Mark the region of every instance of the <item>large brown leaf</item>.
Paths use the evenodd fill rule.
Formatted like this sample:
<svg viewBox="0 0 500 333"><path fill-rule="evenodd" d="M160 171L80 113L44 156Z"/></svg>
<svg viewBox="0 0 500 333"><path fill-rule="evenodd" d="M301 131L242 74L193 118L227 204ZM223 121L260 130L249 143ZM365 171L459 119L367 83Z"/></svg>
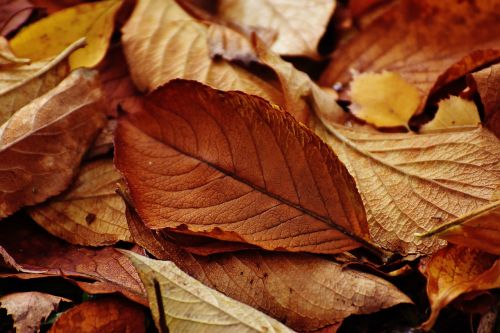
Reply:
<svg viewBox="0 0 500 333"><path fill-rule="evenodd" d="M216 255L205 257L190 254L146 227L137 217L131 209L128 221L135 241L159 259L172 261L181 269L206 285L219 291L228 296L253 307L279 320L294 330L303 331L310 331L340 322L346 317L352 314L370 313L397 304L411 302L406 296L386 281L372 275L348 269L343 269L341 265L312 255L254 251ZM355 303L350 301L356 299Z"/></svg>
<svg viewBox="0 0 500 333"><path fill-rule="evenodd" d="M34 220L52 234L74 244L96 246L109 245L121 241L132 241L125 217L125 206L121 198L115 194L116 183L121 180L121 176L116 170L111 160L100 160L84 165L72 186L63 194L30 210L30 214Z"/></svg>
<svg viewBox="0 0 500 333"><path fill-rule="evenodd" d="M451 0L438 1L426 0L403 0L391 8L347 43L338 48L334 54L330 64L323 74L321 82L326 85L331 85L337 82L348 83L353 69L360 72L388 70L400 73L407 82L415 85L421 92L423 103L429 94L445 84L488 62L500 58L500 36L497 32L500 28L500 5L499 1L481 0L473 2L465 1L459 2Z"/></svg>
<svg viewBox="0 0 500 333"><path fill-rule="evenodd" d="M154 229L167 228L202 234L221 239L246 242L266 249L323 253L338 253L364 245L376 251L366 238L367 229L364 211L352 177L330 149L315 135L297 122L288 114L274 108L262 99L237 92L224 93L194 82L176 80L145 97L128 100L124 105L125 110L134 110L134 114L120 120L115 137L115 163L127 182L134 205L147 226Z"/></svg>
<svg viewBox="0 0 500 333"><path fill-rule="evenodd" d="M393 134L370 132L331 125L325 122L327 128L318 125L317 132L335 151L346 165L356 181L366 209L371 237L376 243L384 248L404 254L420 253L429 254L443 246L444 242L436 238L424 239L416 237L415 233L422 233L489 203L495 190L500 183L500 145L498 139L490 132L481 128L473 128L421 135L407 134Z"/></svg>
<svg viewBox="0 0 500 333"><path fill-rule="evenodd" d="M78 167L82 156L104 123L100 87L94 71L79 70L74 72L54 89L17 111L0 129L0 218L9 215L23 206L35 204L61 192L68 186Z"/></svg>

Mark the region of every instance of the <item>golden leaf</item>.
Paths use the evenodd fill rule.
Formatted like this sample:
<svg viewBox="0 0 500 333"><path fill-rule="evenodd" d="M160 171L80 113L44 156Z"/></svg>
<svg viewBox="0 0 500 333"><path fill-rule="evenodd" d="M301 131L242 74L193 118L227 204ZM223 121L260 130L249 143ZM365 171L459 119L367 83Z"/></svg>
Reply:
<svg viewBox="0 0 500 333"><path fill-rule="evenodd" d="M446 129L454 127L467 126L475 126L481 123L478 110L474 102L455 96L450 96L449 98L442 100L438 103L438 109L433 120L425 124L421 127L420 132L424 133L442 129Z"/></svg>

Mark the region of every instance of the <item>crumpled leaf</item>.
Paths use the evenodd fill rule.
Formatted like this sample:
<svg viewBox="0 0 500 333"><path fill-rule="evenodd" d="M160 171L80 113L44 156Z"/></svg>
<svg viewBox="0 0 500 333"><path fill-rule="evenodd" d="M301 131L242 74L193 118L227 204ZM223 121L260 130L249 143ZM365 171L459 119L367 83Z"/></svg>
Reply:
<svg viewBox="0 0 500 333"><path fill-rule="evenodd" d="M496 134L496 136L500 138L500 95L498 88L500 85L500 64L496 64L477 72L470 74L467 78L469 83L472 84L479 93L484 110L485 116L484 122L486 126Z"/></svg>
<svg viewBox="0 0 500 333"><path fill-rule="evenodd" d="M239 302L228 297L217 291L207 287L181 270L172 261L161 261L147 258L127 251L128 256L138 271L148 293L149 302L155 323L160 332L167 332L166 327L172 332L257 332L294 332L274 319L245 304Z"/></svg>
<svg viewBox="0 0 500 333"><path fill-rule="evenodd" d="M5 123L0 128L0 217L8 216L23 206L36 204L50 197L58 194L68 186L76 172L83 154L104 124L104 113L102 105L100 86L94 71L81 69L73 72L55 88L19 110Z"/></svg>
<svg viewBox="0 0 500 333"><path fill-rule="evenodd" d="M124 300L117 297L107 297L88 301L78 305L66 311L58 318L49 331L49 333L86 332L113 333L124 332L137 333L141 333L145 332L145 317L144 310L138 305Z"/></svg>
<svg viewBox="0 0 500 333"><path fill-rule="evenodd" d="M500 201L496 201L491 204L484 206L480 208L441 226L421 236L430 237L428 236L437 235L441 238L449 242L478 249L493 254L500 255Z"/></svg>
<svg viewBox="0 0 500 333"><path fill-rule="evenodd" d="M374 312L401 303L412 303L407 297L386 281L372 275L348 269L344 269L341 265L325 259L306 254L297 254L257 251L250 251L222 254L205 257L190 254L146 227L132 211L128 220L135 241L159 259L172 261L182 270L211 288L218 290L227 296L251 306L279 320L291 328L300 331L310 331L340 322L349 315Z"/></svg>
<svg viewBox="0 0 500 333"><path fill-rule="evenodd" d="M432 313L426 322L421 325L424 329L429 330L433 325L439 314L440 310L461 294L468 292L492 289L500 287L500 259L496 256L482 252L478 250L459 246L450 246L435 253L428 260L423 262L419 267L420 271L427 277L427 292L431 306Z"/></svg>
<svg viewBox="0 0 500 333"><path fill-rule="evenodd" d="M366 210L371 238L375 243L386 249L403 254L430 254L443 246L445 242L436 238L424 239L416 237L415 233L423 233L489 203L495 190L500 183L500 171L499 167L500 147L498 139L484 128L457 129L445 132L419 135L382 133L363 131L330 124L327 119L323 124L316 127L316 132L338 155L355 179Z"/></svg>
<svg viewBox="0 0 500 333"><path fill-rule="evenodd" d="M333 13L336 4L335 0L299 0L291 1L269 0L255 0L251 1L239 0L221 0L218 4L217 16L222 19L238 25L248 32L252 31L259 32L270 30L276 33L277 37L272 46L272 50L278 54L299 56L318 57L317 48L320 39L324 33L329 20Z"/></svg>
<svg viewBox="0 0 500 333"><path fill-rule="evenodd" d="M121 5L122 0L108 0L92 3L86 3L59 11L24 28L10 41L11 48L17 56L38 60L52 57L58 54L67 47L82 37L86 38L87 45L70 56L69 61L71 69L82 67L94 67L103 59L109 46L109 42L114 26L114 17Z"/></svg>
<svg viewBox="0 0 500 333"><path fill-rule="evenodd" d="M11 276L26 279L50 276L61 276L71 280L86 292L93 294L114 293L118 292L130 299L143 305L147 305L145 291L140 279L130 261L122 254L111 247L99 249L93 249L69 244L47 233L28 218L19 215L0 222L0 243L15 262L22 269L17 272L0 271L0 277Z"/></svg>
<svg viewBox="0 0 500 333"><path fill-rule="evenodd" d="M437 130L463 126L475 126L481 123L478 110L474 102L455 96L450 96L449 98L442 100L438 103L438 109L433 119L429 122L423 125L420 129L421 133L431 132Z"/></svg>
<svg viewBox="0 0 500 333"><path fill-rule="evenodd" d="M365 238L367 232L364 212L354 183L347 171L330 149L315 135L297 122L288 114L275 109L262 99L237 92L221 92L195 82L175 80L143 98L136 98L126 101L123 106L125 110L135 110L133 114L120 120L115 135L115 164L126 180L135 208L148 227L155 229L167 228L185 232L198 233L224 240L246 242L266 249L323 253L337 253L363 245L377 253L377 249Z"/></svg>
<svg viewBox="0 0 500 333"><path fill-rule="evenodd" d="M114 167L111 159L94 161L83 166L72 186L61 195L29 210L31 217L40 225L52 234L74 244L89 246L100 246L113 244L119 241L128 241L132 240L127 224L125 213L125 206L121 198L116 195L115 191L117 182L121 180L121 176Z"/></svg>
<svg viewBox="0 0 500 333"><path fill-rule="evenodd" d="M45 319L54 311L58 308L60 302L71 302L69 299L44 293L31 291L33 292L18 292L1 296L0 297L0 308L4 308L7 310L7 314L12 316L14 323L14 327L17 333L28 333L39 332L41 321Z"/></svg>
<svg viewBox="0 0 500 333"><path fill-rule="evenodd" d="M384 70L400 73L404 80L416 86L421 94L420 109L424 106L428 96L439 88L482 65L498 59L500 55L500 36L497 32L500 28L500 21L496 15L500 10L500 2L485 0L456 2L452 0L437 1L429 0L402 0L393 6L353 38L335 50L329 65L324 72L320 82L325 85L332 85L338 82L345 84L351 80L352 69L358 72L380 72Z"/></svg>
<svg viewBox="0 0 500 333"><path fill-rule="evenodd" d="M23 65L11 67L0 70L0 125L6 122L12 115L15 112L36 98L46 93L58 85L69 73L69 67L67 59L73 51L84 45L85 41L81 39L71 45L54 58L46 59Z"/></svg>
<svg viewBox="0 0 500 333"><path fill-rule="evenodd" d="M26 0L0 0L0 35L5 36L19 28L29 17L31 14L33 9L33 5L30 1Z"/></svg>

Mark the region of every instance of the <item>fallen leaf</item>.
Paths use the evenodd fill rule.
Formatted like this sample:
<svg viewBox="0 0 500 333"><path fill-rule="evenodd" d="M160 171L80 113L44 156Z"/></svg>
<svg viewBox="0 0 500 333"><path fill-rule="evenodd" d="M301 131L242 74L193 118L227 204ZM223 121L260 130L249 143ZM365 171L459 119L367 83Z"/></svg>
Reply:
<svg viewBox="0 0 500 333"><path fill-rule="evenodd" d="M333 148L355 179L366 210L371 238L377 244L383 248L406 255L411 254L430 254L443 246L445 242L436 238L422 239L415 236L416 233L423 233L451 220L489 203L495 190L500 183L500 171L499 167L500 147L498 139L487 130L480 128L458 129L440 133L433 133L417 135L408 133L402 134L379 133L353 129L331 124L327 119L322 125L316 127L317 134Z"/></svg>
<svg viewBox="0 0 500 333"><path fill-rule="evenodd" d="M381 73L364 73L355 77L351 84L351 92L350 92L352 104L349 108L355 116L365 121L378 127L388 127L403 126L408 128L408 121L417 110L421 99L419 91L411 84L404 80L399 73L384 71Z"/></svg>
<svg viewBox="0 0 500 333"><path fill-rule="evenodd" d="M63 191L70 183L76 172L83 154L104 124L100 87L95 72L83 69L73 72L55 88L19 110L5 123L0 128L0 217L8 216L23 206L36 204Z"/></svg>
<svg viewBox="0 0 500 333"><path fill-rule="evenodd" d="M82 37L86 38L87 45L70 56L69 61L71 69L82 67L94 67L103 59L109 46L109 42L114 26L114 17L121 5L121 0L109 0L92 3L86 3L59 11L24 28L10 41L11 48L17 56L38 60L52 57L58 54L67 47Z"/></svg>
<svg viewBox="0 0 500 333"><path fill-rule="evenodd" d="M134 206L148 227L155 229L167 228L185 232L196 233L224 240L246 242L266 249L323 253L338 253L364 245L377 253L376 248L364 237L367 233L365 215L353 179L331 150L315 135L297 122L288 114L275 109L262 99L237 92L221 92L195 82L176 80L144 97L127 100L123 105L125 110L135 110L133 114L119 120L115 136L115 164L126 180Z"/></svg>
<svg viewBox="0 0 500 333"><path fill-rule="evenodd" d="M112 298L108 297L88 301L78 305L66 311L58 318L49 331L49 333L67 332L94 333L111 333L126 332L141 333L145 332L146 325L144 311L142 307L129 301L126 301L117 297Z"/></svg>
<svg viewBox="0 0 500 333"><path fill-rule="evenodd" d="M31 0L35 7L44 9L48 12L47 13L51 14L57 11L73 6L80 4L86 0Z"/></svg>
<svg viewBox="0 0 500 333"><path fill-rule="evenodd" d="M498 255L500 255L500 201L496 201L491 203L443 225L422 235L425 237L436 235L445 240L452 243L470 247Z"/></svg>
<svg viewBox="0 0 500 333"><path fill-rule="evenodd" d="M126 252L128 256L136 268L147 290L149 302L155 323L160 332L174 331L187 332L294 332L274 319L245 304L239 302L228 297L217 291L207 287L181 270L172 261L161 261L147 258L131 252Z"/></svg>
<svg viewBox="0 0 500 333"><path fill-rule="evenodd" d="M60 302L71 302L69 299L40 292L17 292L10 294L4 295L0 297L0 308L4 308L7 310L7 314L11 316L14 322L14 328L17 333L26 333L39 332L41 321L47 318L53 311L57 310Z"/></svg>
<svg viewBox="0 0 500 333"><path fill-rule="evenodd" d="M190 254L146 227L132 211L128 221L135 240L142 246L159 259L172 261L181 269L207 286L217 290L227 296L251 306L279 320L294 330L309 331L337 323L352 314L371 313L401 303L412 303L409 299L387 281L369 274L349 269L344 269L341 265L325 259L306 254L295 254L259 251L251 251L214 255L207 257Z"/></svg>
<svg viewBox="0 0 500 333"><path fill-rule="evenodd" d="M423 262L419 267L420 271L427 277L427 293L431 306L432 311L430 317L421 326L426 330L431 329L435 322L441 309L447 305L458 296L467 292L486 290L500 287L500 259L496 256L484 253L478 250L459 246L450 246L437 252L430 257L428 261Z"/></svg>
<svg viewBox="0 0 500 333"><path fill-rule="evenodd" d="M425 124L420 128L420 132L423 133L455 127L466 126L475 126L481 123L478 110L474 102L455 96L450 96L449 98L442 100L438 103L438 109L433 119L429 122Z"/></svg>
<svg viewBox="0 0 500 333"><path fill-rule="evenodd" d="M54 58L42 60L23 65L8 68L0 70L0 124L4 123L19 109L29 103L34 99L48 92L59 84L69 73L69 67L67 59L70 54L84 44L84 40L82 39L75 42Z"/></svg>
<svg viewBox="0 0 500 333"><path fill-rule="evenodd" d="M0 35L5 36L9 34L17 29L28 19L31 14L34 7L30 1L26 0L0 0Z"/></svg>
<svg viewBox="0 0 500 333"><path fill-rule="evenodd" d="M113 244L119 241L132 241L125 215L125 206L122 200L115 192L117 182L122 179L110 159L94 161L83 166L72 186L61 195L29 210L31 217L46 230L56 236L74 244L89 246L100 246Z"/></svg>
<svg viewBox="0 0 500 333"><path fill-rule="evenodd" d="M380 72L384 70L399 73L405 81L416 86L421 94L420 108L424 106L429 95L445 84L454 80L475 69L500 57L500 36L497 32L500 28L500 21L496 15L500 10L500 2L486 0L457 2L452 0L437 1L427 0L403 0L392 6L356 36L336 49L320 81L322 84L330 86L338 82L346 84L351 80L351 68L358 72Z"/></svg>
<svg viewBox="0 0 500 333"><path fill-rule="evenodd" d="M109 153L113 150L114 144L113 145L114 132L116 128L117 123L116 119L110 118L106 123L106 124L97 137L85 155L85 159L89 160L97 157L105 155Z"/></svg>
<svg viewBox="0 0 500 333"><path fill-rule="evenodd" d="M0 36L0 69L4 70L6 67L16 65L29 63L31 59L23 58L19 58L15 56L10 48L8 41L4 37Z"/></svg>
<svg viewBox="0 0 500 333"><path fill-rule="evenodd" d="M231 22L238 25L248 32L253 31L259 32L264 30L270 30L277 33L277 38L272 45L272 50L278 54L298 56L318 57L317 47L320 39L324 33L337 3L333 0L301 0L295 1L261 0L248 1L242 0L220 0L218 4L217 16L223 20Z"/></svg>
<svg viewBox="0 0 500 333"><path fill-rule="evenodd" d="M484 124L490 129L500 138L500 94L497 89L500 85L500 64L496 64L477 72L468 75L468 81L473 84L479 93L484 110L485 115Z"/></svg>
<svg viewBox="0 0 500 333"><path fill-rule="evenodd" d="M30 222L28 217L14 216L0 223L0 243L21 269L18 273L2 272L0 276L11 276L26 279L47 276L61 276L72 281L85 291L91 294L114 293L118 292L130 299L143 305L147 305L144 288L133 266L125 256L111 247L99 249L93 249L69 244L47 233L33 222Z"/></svg>

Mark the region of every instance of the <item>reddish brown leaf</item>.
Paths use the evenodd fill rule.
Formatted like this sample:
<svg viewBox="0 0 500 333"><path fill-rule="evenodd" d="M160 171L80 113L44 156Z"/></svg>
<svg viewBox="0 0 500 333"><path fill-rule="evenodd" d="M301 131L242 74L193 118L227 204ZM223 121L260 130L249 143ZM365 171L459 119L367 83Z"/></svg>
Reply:
<svg viewBox="0 0 500 333"><path fill-rule="evenodd" d="M116 297L112 298L108 297L95 300L91 300L83 303L63 313L54 324L49 331L51 333L81 332L82 333L117 333L121 332L140 333L145 332L146 324L144 310L141 306Z"/></svg>
<svg viewBox="0 0 500 333"><path fill-rule="evenodd" d="M353 179L329 148L313 133L295 121L289 114L278 111L262 99L237 92L224 93L195 82L176 80L145 97L128 100L124 105L125 109L139 111L119 121L115 139L116 150L115 163L126 179L134 205L146 224L153 229L167 228L203 234L225 240L246 242L268 249L322 253L337 253L364 245L376 251L367 239L366 218Z"/></svg>
<svg viewBox="0 0 500 333"><path fill-rule="evenodd" d="M0 0L0 35L5 36L11 32L19 28L29 17L33 9L33 5L30 1L26 0Z"/></svg>
<svg viewBox="0 0 500 333"><path fill-rule="evenodd" d="M36 7L45 9L49 14L53 13L60 10L70 7L75 6L84 2L84 0L32 0L32 2Z"/></svg>
<svg viewBox="0 0 500 333"><path fill-rule="evenodd" d="M55 88L19 110L0 128L0 217L8 216L23 206L35 204L61 192L68 186L76 172L83 154L91 143L104 123L104 109L101 103L101 91L95 72L87 70L77 70L72 73Z"/></svg>

